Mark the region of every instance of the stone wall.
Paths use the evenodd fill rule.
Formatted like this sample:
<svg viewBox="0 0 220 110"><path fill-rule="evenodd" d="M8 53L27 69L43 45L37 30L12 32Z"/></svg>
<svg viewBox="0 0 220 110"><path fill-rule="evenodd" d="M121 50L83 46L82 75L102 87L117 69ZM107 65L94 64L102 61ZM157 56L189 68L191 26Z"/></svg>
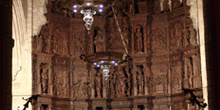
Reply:
<svg viewBox="0 0 220 110"><path fill-rule="evenodd" d="M43 0L33 0L33 3L28 0L13 0L13 30L13 34L12 36L14 40L13 56L12 61L13 59L12 74L12 94L13 98L12 99L13 103L12 104L12 108L13 110L18 109L23 109L23 105L27 102L21 98L26 98L30 97L32 94L32 73L31 75L32 67L31 63L32 55L32 43L31 43L33 35L34 35L38 34L42 25L46 23L46 19L44 15L46 12L46 4L47 2ZM29 109L33 109L30 106Z"/></svg>

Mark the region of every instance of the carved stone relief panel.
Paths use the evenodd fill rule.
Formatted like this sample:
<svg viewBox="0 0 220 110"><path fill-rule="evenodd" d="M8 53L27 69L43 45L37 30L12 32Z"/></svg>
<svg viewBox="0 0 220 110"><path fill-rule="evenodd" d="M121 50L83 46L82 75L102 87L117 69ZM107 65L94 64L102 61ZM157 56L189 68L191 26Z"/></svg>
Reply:
<svg viewBox="0 0 220 110"><path fill-rule="evenodd" d="M174 23L176 24L172 25L170 29L171 29L170 32L171 30L170 35L171 33L170 38L170 49L173 50L182 48L183 44L184 33L182 32L184 32L183 27L184 26L180 23Z"/></svg>
<svg viewBox="0 0 220 110"><path fill-rule="evenodd" d="M86 39L85 32L84 28L78 27L80 28L74 28L71 38L72 48L70 48L74 50L74 54L75 56L79 56L84 53L86 52L86 45L85 43Z"/></svg>
<svg viewBox="0 0 220 110"><path fill-rule="evenodd" d="M68 55L69 53L69 30L68 28L70 27L56 27L53 31L53 35L52 39L53 49L52 48L53 54L59 54Z"/></svg>
<svg viewBox="0 0 220 110"><path fill-rule="evenodd" d="M148 90L149 94L167 94L168 76L168 71L167 66L163 65L164 66L160 65L154 65L151 67L152 73L153 74L149 77L147 82L148 86ZM158 69L155 69L156 68Z"/></svg>
<svg viewBox="0 0 220 110"><path fill-rule="evenodd" d="M159 53L163 54L161 53L166 53L166 49L167 51L166 46L167 48L166 44L167 46L166 40L167 42L165 34L161 29L157 28L155 29L154 29L151 31L150 32L151 49L152 52L155 53Z"/></svg>
<svg viewBox="0 0 220 110"><path fill-rule="evenodd" d="M39 34L40 35L35 36L33 42L34 42L33 45L34 43L33 47L33 51L35 52L50 53L51 53L51 37L49 31L50 33L51 27L49 27L49 24L44 24L46 25L43 25Z"/></svg>
<svg viewBox="0 0 220 110"><path fill-rule="evenodd" d="M90 82L88 76L88 70L86 68L86 63L85 63L81 61L76 61L74 62L75 68L75 70L73 74L75 75L73 75L74 79L73 81L74 87L74 97L78 99L84 99L88 98L89 94L90 95L89 84Z"/></svg>
<svg viewBox="0 0 220 110"><path fill-rule="evenodd" d="M183 71L182 62L176 62L172 64L171 68L172 80L171 79L172 83L171 81L172 88L172 92L175 93L181 92L182 88L183 76Z"/></svg>
<svg viewBox="0 0 220 110"><path fill-rule="evenodd" d="M53 84L54 86L53 92L55 96L62 97L69 97L69 76L68 78L69 73L66 71L56 71L54 74Z"/></svg>

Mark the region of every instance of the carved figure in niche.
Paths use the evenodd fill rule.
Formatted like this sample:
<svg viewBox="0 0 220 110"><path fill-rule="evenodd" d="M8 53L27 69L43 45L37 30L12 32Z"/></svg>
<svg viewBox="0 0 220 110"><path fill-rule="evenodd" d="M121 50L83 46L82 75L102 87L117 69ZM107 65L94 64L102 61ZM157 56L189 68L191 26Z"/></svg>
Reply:
<svg viewBox="0 0 220 110"><path fill-rule="evenodd" d="M187 73L189 84L189 88L192 88L193 86L193 82L192 84L193 80L193 71L192 62L191 58L187 58L186 61Z"/></svg>
<svg viewBox="0 0 220 110"><path fill-rule="evenodd" d="M163 3L163 11L165 12L169 12L169 0L164 0Z"/></svg>
<svg viewBox="0 0 220 110"><path fill-rule="evenodd" d="M103 46L104 42L102 37L101 30L97 30L97 33L95 37L94 38L95 52L99 52L103 51Z"/></svg>
<svg viewBox="0 0 220 110"><path fill-rule="evenodd" d="M41 52L50 53L50 48L51 44L50 43L50 39L51 37L49 35L49 31L48 24L44 25L43 25L41 29L41 31L38 38L37 39L37 47L36 52Z"/></svg>
<svg viewBox="0 0 220 110"><path fill-rule="evenodd" d="M110 78L109 76L110 81L109 79L110 83L110 97L113 98L115 97L115 91L116 93L115 89L116 91L115 87L116 81L116 77L115 70L114 71L113 69L109 71L114 73L110 73Z"/></svg>
<svg viewBox="0 0 220 110"><path fill-rule="evenodd" d="M125 27L124 27L122 32L123 38L128 49L130 46L130 42L129 44L130 38L130 33L129 28Z"/></svg>
<svg viewBox="0 0 220 110"><path fill-rule="evenodd" d="M41 52L43 47L43 44L42 35L38 35L40 36L36 36L37 45L36 46L36 52Z"/></svg>
<svg viewBox="0 0 220 110"><path fill-rule="evenodd" d="M171 0L172 5L172 9L176 9L176 8L180 7L181 4L179 0Z"/></svg>
<svg viewBox="0 0 220 110"><path fill-rule="evenodd" d="M132 90L131 85L131 79L132 81L131 77L131 73L129 71L130 68L127 66L124 68L125 73L127 77L126 81L127 83L127 91L126 89L127 93L127 96L130 96L131 94L131 88Z"/></svg>
<svg viewBox="0 0 220 110"><path fill-rule="evenodd" d="M142 73L141 67L139 67L137 72L138 74L137 75L138 87L138 91L139 95L143 94L144 81L143 77L144 79L144 77Z"/></svg>
<svg viewBox="0 0 220 110"><path fill-rule="evenodd" d="M64 36L64 38L62 40L62 52L64 53L68 53L68 40L66 36Z"/></svg>
<svg viewBox="0 0 220 110"><path fill-rule="evenodd" d="M48 71L49 73L48 65L46 64L41 64L40 74L41 76L41 83L42 93L47 93L48 87Z"/></svg>
<svg viewBox="0 0 220 110"><path fill-rule="evenodd" d="M197 45L196 34L196 30L192 27L194 26L189 26L189 28L187 30L187 35L191 38L189 40L191 45L195 45L193 46Z"/></svg>
<svg viewBox="0 0 220 110"><path fill-rule="evenodd" d="M161 11L160 6L160 2L158 0L154 2L154 4L153 9L154 13L160 13Z"/></svg>
<svg viewBox="0 0 220 110"><path fill-rule="evenodd" d="M46 39L45 37L45 45L46 43L45 51L46 53L50 53L51 45L51 37L49 35Z"/></svg>
<svg viewBox="0 0 220 110"><path fill-rule="evenodd" d="M95 86L97 97L101 97L101 83L102 81L101 74L102 73L98 72L96 77L95 78Z"/></svg>
<svg viewBox="0 0 220 110"><path fill-rule="evenodd" d="M116 91L118 97L122 97L126 96L125 92L126 88L126 85L125 81L126 83L126 78L121 68L120 68L118 72L117 88L116 89L117 93Z"/></svg>
<svg viewBox="0 0 220 110"><path fill-rule="evenodd" d="M139 25L136 29L135 35L136 43L136 52L143 52L143 32L142 34L141 28Z"/></svg>
<svg viewBox="0 0 220 110"><path fill-rule="evenodd" d="M133 14L134 16L135 12L134 4L130 4L129 7L129 12L132 16Z"/></svg>
<svg viewBox="0 0 220 110"><path fill-rule="evenodd" d="M170 43L171 41L171 47L174 48L179 48L177 47L181 48L182 46L182 25L180 23L176 23L174 26L174 29L172 30L171 31L172 36L171 39Z"/></svg>

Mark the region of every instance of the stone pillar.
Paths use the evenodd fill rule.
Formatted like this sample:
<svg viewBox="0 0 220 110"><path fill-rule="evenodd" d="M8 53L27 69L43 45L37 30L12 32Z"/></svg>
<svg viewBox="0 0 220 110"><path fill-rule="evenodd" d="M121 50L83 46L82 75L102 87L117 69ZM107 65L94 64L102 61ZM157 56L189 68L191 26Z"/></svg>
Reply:
<svg viewBox="0 0 220 110"><path fill-rule="evenodd" d="M41 105L42 104L38 103L35 105L35 109L33 110L41 110Z"/></svg>
<svg viewBox="0 0 220 110"><path fill-rule="evenodd" d="M143 67L144 77L144 92L145 90L144 95L148 95L148 91L147 82L147 76L148 78L147 73L147 65L143 65L144 69Z"/></svg>
<svg viewBox="0 0 220 110"><path fill-rule="evenodd" d="M200 80L201 78L199 72L200 74L200 63L199 56L194 55L192 56L193 62L192 61L193 65L193 86L194 88L198 88L201 87L201 81Z"/></svg>
<svg viewBox="0 0 220 110"><path fill-rule="evenodd" d="M133 89L134 87L133 92L134 96L137 96L137 86L136 75L137 69L136 65L133 65L133 79L134 83L133 84Z"/></svg>
<svg viewBox="0 0 220 110"><path fill-rule="evenodd" d="M37 84L36 94L41 94L41 88L40 75L40 64L42 63L39 62L37 63L35 69L36 67L36 73L37 71L36 75L37 73L37 80L36 78L37 82L36 80Z"/></svg>
<svg viewBox="0 0 220 110"><path fill-rule="evenodd" d="M143 36L144 44L143 45L144 49L144 53L147 53L147 42L148 44L147 39L147 33L145 32L147 32L145 24L143 24Z"/></svg>
<svg viewBox="0 0 220 110"><path fill-rule="evenodd" d="M147 110L148 105L144 105L144 110Z"/></svg>
<svg viewBox="0 0 220 110"><path fill-rule="evenodd" d="M183 59L184 61L184 79L182 80L184 80L183 84L183 88L189 88L188 78L187 73L187 60L189 59L185 58Z"/></svg>
<svg viewBox="0 0 220 110"><path fill-rule="evenodd" d="M91 93L91 98L95 98L95 93L94 86L95 88L94 84L95 86L94 81L95 71L94 67L92 67L91 72L90 79Z"/></svg>
<svg viewBox="0 0 220 110"><path fill-rule="evenodd" d="M74 68L74 60L75 59L71 58L70 63L70 87L72 87L70 90L70 97L73 98L74 96L73 92L74 93L73 89L74 91L74 81L73 83L74 79L74 74L73 76Z"/></svg>
<svg viewBox="0 0 220 110"><path fill-rule="evenodd" d="M52 88L53 88L52 79L52 64L49 64L48 67L49 72L48 73L48 95L53 95Z"/></svg>
<svg viewBox="0 0 220 110"><path fill-rule="evenodd" d="M134 36L134 27L135 26L131 25L131 40L132 38L131 43L131 47L132 53L133 55L135 51L134 48L134 41L135 43Z"/></svg>
<svg viewBox="0 0 220 110"><path fill-rule="evenodd" d="M52 105L50 105L52 104L48 105L48 110L52 110Z"/></svg>
<svg viewBox="0 0 220 110"><path fill-rule="evenodd" d="M138 105L134 105L133 110L138 110Z"/></svg>
<svg viewBox="0 0 220 110"><path fill-rule="evenodd" d="M103 93L103 98L106 98L107 96L107 89L106 91L107 87L107 86L105 78L102 78L103 86L103 91L102 89Z"/></svg>

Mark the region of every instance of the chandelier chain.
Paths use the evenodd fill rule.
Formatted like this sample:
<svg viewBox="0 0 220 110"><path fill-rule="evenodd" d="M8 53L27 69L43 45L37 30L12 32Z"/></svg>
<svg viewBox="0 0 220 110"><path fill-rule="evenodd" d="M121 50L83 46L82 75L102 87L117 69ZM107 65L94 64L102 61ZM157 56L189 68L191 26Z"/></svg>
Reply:
<svg viewBox="0 0 220 110"><path fill-rule="evenodd" d="M115 13L114 7L113 7L115 3L115 2L114 0L112 7L112 9L115 21L119 32L120 36L122 40L122 42L124 46L126 54L128 54L128 52L126 44L124 40L122 32L120 27L119 24L117 17Z"/></svg>

